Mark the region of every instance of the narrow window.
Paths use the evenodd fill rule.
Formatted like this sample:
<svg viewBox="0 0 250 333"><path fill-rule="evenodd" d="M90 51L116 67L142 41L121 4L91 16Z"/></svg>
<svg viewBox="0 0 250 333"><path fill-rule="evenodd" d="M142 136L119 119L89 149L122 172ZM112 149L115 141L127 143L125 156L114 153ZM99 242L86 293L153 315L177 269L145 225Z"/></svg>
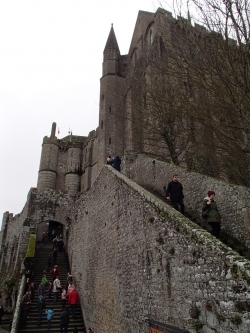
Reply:
<svg viewBox="0 0 250 333"><path fill-rule="evenodd" d="M111 107L109 107L109 111L111 114Z"/></svg>
<svg viewBox="0 0 250 333"><path fill-rule="evenodd" d="M153 39L153 34L151 28L150 30L149 36L150 40L150 45L152 45Z"/></svg>
<svg viewBox="0 0 250 333"><path fill-rule="evenodd" d="M111 136L109 139L109 144L111 144Z"/></svg>

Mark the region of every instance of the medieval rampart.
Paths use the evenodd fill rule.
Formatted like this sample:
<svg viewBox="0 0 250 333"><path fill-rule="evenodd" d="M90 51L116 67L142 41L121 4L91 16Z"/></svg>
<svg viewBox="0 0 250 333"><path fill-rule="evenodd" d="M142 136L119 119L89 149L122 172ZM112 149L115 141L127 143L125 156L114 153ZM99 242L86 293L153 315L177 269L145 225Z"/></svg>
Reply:
<svg viewBox="0 0 250 333"><path fill-rule="evenodd" d="M179 327L186 328L191 332L196 332L203 327L203 332L211 332L214 328L218 332L247 332L249 328L250 266L248 261L239 256L205 231L201 229L163 202L127 178L110 167L104 167L88 193L78 198L73 213L76 219L71 225L68 251L73 275L77 278L77 286L81 295L85 323L95 328L95 332L132 332L147 332L147 325L144 320L148 318L173 324Z"/></svg>
<svg viewBox="0 0 250 333"><path fill-rule="evenodd" d="M81 303L86 325L94 328L96 333L115 332L147 332L147 318L167 323L196 332L202 327L204 332L210 332L216 329L217 332L248 332L250 319L250 263L236 253L166 204L122 174L107 166L103 168L90 190L76 197L50 190L45 191L32 189L25 207L26 216L17 216L16 221L21 237L32 227L37 227L38 235L46 226L46 221L59 221L69 233L64 234L72 272L81 296ZM6 237L10 240L15 227L12 219L9 223ZM151 160L139 156L136 163L149 161ZM8 253L5 258L5 262L10 262L12 256ZM179 172L187 194L187 183L183 182L184 176ZM162 181L169 175L162 172ZM145 173L150 172L145 168ZM170 167L169 176L172 171Z"/></svg>

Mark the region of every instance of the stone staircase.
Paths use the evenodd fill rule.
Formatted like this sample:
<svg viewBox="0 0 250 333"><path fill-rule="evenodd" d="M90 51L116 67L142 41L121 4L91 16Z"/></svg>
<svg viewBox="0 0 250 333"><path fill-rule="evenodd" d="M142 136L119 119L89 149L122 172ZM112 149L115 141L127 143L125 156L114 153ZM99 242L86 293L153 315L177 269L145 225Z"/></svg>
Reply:
<svg viewBox="0 0 250 333"><path fill-rule="evenodd" d="M46 309L53 308L54 312L54 316L51 322L50 328L48 331L47 324L47 320L45 310L43 314L40 326L37 326L38 314L37 306L38 294L38 287L42 279L47 262L47 258L48 254L52 252L52 243L44 244L37 241L36 248L34 271L35 293L35 297L30 307L29 315L27 319L26 324L23 324L23 319L21 316L19 326L18 333L51 332L60 332L60 315L62 312L62 302L60 296L56 303L53 302L53 293L52 295L52 299L50 304L48 297L46 295ZM62 287L66 286L66 282L67 274L70 271L68 257L67 253L63 252L58 252L57 263L60 273L59 277ZM77 305L76 318L70 318L70 322L68 328L68 332L72 332L75 326L77 327L79 332L86 332L85 326L80 305ZM47 279L53 281L47 268L46 275ZM47 292L47 285L46 290Z"/></svg>
<svg viewBox="0 0 250 333"><path fill-rule="evenodd" d="M238 241L234 236L227 233L226 233L222 230L220 233L219 240L226 245L230 247L235 251L239 253L240 255L249 260L250 260L250 252L248 248L243 244ZM189 213L185 212L185 216L193 222L202 228L209 232L211 231L211 227L208 225L206 221L201 219L197 220L198 219L192 217ZM171 201L167 201L166 199L166 195L162 195L164 193L166 194L166 189L167 188L163 187L163 192L161 193L158 192L151 188L144 188L163 201L169 205L173 208L175 208L174 207Z"/></svg>

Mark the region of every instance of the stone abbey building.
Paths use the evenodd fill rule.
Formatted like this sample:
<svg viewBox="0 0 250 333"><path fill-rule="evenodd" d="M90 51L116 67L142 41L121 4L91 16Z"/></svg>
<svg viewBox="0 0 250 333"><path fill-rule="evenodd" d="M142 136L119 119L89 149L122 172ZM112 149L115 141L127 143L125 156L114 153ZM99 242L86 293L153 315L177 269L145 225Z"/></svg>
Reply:
<svg viewBox="0 0 250 333"><path fill-rule="evenodd" d="M36 235L36 241L41 240L42 232L60 224L71 268L81 299L81 306L86 326L92 326L95 333L110 333L149 332L148 323L155 321L175 326L190 332L249 332L250 314L250 262L212 236L198 225L203 198L208 190L213 189L217 195L217 202L224 219L223 230L248 250L250 246L250 192L248 187L230 184L203 174L185 170L187 160L179 166L167 162L171 157L166 143L155 133L149 132L140 109L144 102L143 96L136 98L137 94L143 91L143 85L134 85L133 80L151 47L160 52L164 49L159 33L162 22L171 24L176 21L169 12L159 9L154 13L139 11L128 55L121 55L112 25L104 50L103 71L100 83L100 99L99 126L87 136L69 136L59 140L56 136L56 123L52 124L51 135L43 140L37 188L30 188L25 206L20 214L4 213L1 233L0 286L3 295L7 294L10 302L4 306L12 310L16 292L20 290L20 276L28 249L31 234ZM184 187L186 209L195 223L180 214L154 195L152 191L163 195L163 188L176 171ZM105 163L109 155L122 157L122 168L120 173ZM196 26L197 31L201 31L202 27Z"/></svg>
<svg viewBox="0 0 250 333"><path fill-rule="evenodd" d="M49 188L58 191L59 189L73 195L89 188L106 162L108 155L124 157L124 150L150 153L156 155L166 155L167 151L163 144L150 146L147 142L147 133L143 133L143 127L138 126L138 122L142 123L137 113L136 104L134 108L130 101L131 97L131 93L129 87L130 83L130 79L133 74L135 67L140 58L143 57L143 52L147 52L157 34L158 26L161 22L162 18L166 19L170 14L165 11L159 9L156 13L152 13L140 11L138 17L135 27L134 33L128 55L121 55L113 27L112 25L104 50L102 76L100 82L100 98L99 125L97 129L91 132L88 137L73 136L58 140L55 135L56 129L56 124L52 126L51 136L44 138L43 142L37 189L45 189Z"/></svg>

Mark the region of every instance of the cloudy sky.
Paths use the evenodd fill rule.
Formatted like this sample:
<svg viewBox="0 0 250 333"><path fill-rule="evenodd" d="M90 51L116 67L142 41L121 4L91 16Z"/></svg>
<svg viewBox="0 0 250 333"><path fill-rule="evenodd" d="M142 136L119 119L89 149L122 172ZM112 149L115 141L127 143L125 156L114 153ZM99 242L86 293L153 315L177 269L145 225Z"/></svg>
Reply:
<svg viewBox="0 0 250 333"><path fill-rule="evenodd" d="M1 128L0 132L1 146L0 181L1 190L0 203L0 216L6 211L16 214L20 213L25 203L29 189L36 186L40 160L41 146L43 137L50 134L52 122L56 122L60 130L59 138L66 136L70 128L75 135L87 136L89 132L98 126L99 81L102 73L103 50L112 24L113 23L121 54L127 54L139 9L154 12L159 6L157 0L65 0L0 0L0 120Z"/></svg>

